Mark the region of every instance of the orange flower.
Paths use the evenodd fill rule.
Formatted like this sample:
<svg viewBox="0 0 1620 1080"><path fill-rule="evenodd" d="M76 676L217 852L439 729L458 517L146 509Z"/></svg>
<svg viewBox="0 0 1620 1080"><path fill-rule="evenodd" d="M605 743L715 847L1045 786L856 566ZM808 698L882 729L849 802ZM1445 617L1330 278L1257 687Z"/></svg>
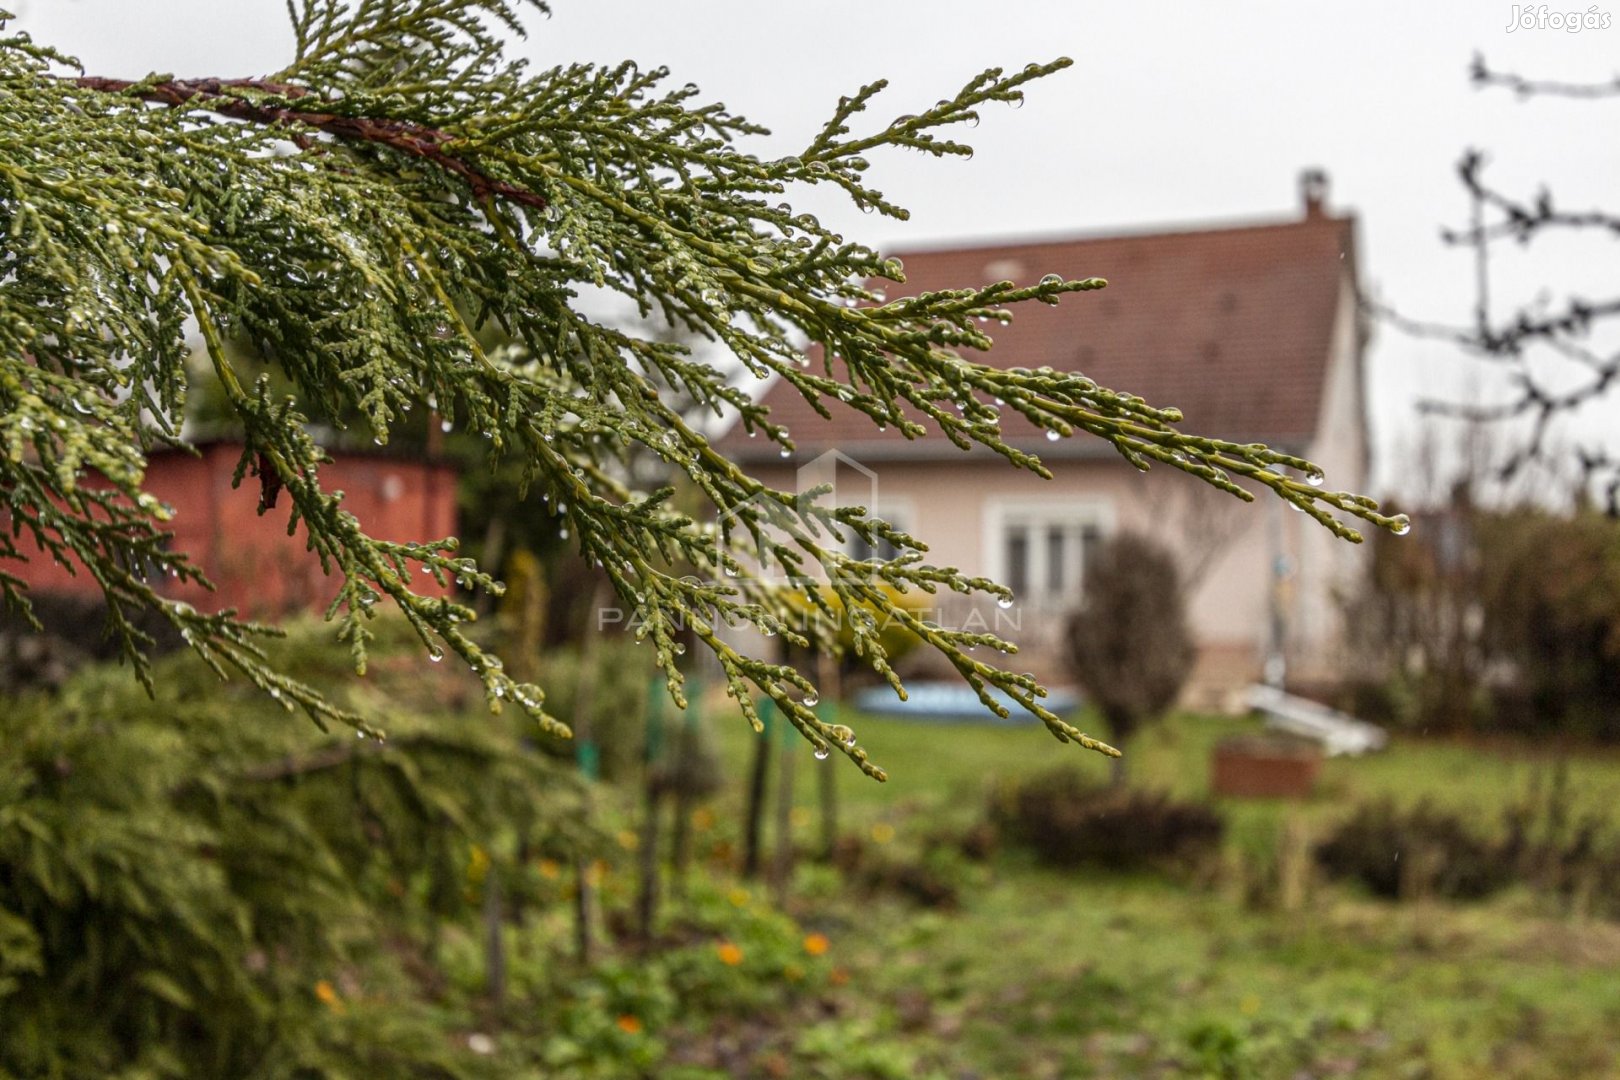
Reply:
<svg viewBox="0 0 1620 1080"><path fill-rule="evenodd" d="M717 953L721 962L729 966L739 966L743 960L743 951L735 944L727 940L719 944L717 948Z"/></svg>
<svg viewBox="0 0 1620 1080"><path fill-rule="evenodd" d="M822 933L810 933L803 941L804 950L809 956L817 957L826 953L830 945L829 939Z"/></svg>
<svg viewBox="0 0 1620 1080"><path fill-rule="evenodd" d="M629 1035L638 1035L643 1029L642 1022L633 1014L623 1014L616 1018L616 1025L620 1030Z"/></svg>
<svg viewBox="0 0 1620 1080"><path fill-rule="evenodd" d="M849 982L849 974L843 967L836 967L829 974L829 982L834 986L842 986Z"/></svg>
<svg viewBox="0 0 1620 1080"><path fill-rule="evenodd" d="M345 1012L346 1008L336 989L330 981L324 979L317 982L314 989L315 995L319 1000L335 1013L341 1014Z"/></svg>

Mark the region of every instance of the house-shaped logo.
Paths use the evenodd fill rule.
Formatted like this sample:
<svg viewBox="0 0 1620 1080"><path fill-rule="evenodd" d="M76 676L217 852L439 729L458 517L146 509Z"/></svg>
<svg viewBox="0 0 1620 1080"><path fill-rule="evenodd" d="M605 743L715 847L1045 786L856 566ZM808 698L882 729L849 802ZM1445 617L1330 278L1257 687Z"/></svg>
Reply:
<svg viewBox="0 0 1620 1080"><path fill-rule="evenodd" d="M836 520L840 511L857 510L874 517L879 506L877 473L836 448L823 453L798 468L790 498L780 499L761 492L728 510L715 523L734 554L753 557L749 575L766 584L804 587L825 581L831 569L816 560L814 549L847 553L858 539L850 527ZM786 567L770 553L771 544L787 544L805 561Z"/></svg>

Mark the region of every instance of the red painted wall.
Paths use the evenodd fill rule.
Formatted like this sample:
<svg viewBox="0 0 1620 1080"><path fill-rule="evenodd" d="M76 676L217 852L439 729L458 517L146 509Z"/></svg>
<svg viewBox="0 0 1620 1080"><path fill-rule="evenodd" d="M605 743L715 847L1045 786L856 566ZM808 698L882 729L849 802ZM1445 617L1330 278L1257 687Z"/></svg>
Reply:
<svg viewBox="0 0 1620 1080"><path fill-rule="evenodd" d="M337 593L339 578L324 576L318 556L306 549L307 535L302 525L289 537L290 497L283 491L275 508L259 516L260 485L250 474L237 489L230 482L241 453L240 444L214 443L202 446L200 458L176 452L158 453L150 461L144 489L175 510L167 529L173 533L172 548L188 553L217 587L216 592L172 581L154 583L161 594L190 602L201 611L235 607L242 616L266 619L305 609L323 611ZM344 492L343 508L354 514L372 537L392 541L437 540L455 534L456 475L450 466L367 454L333 453L334 461L320 469L324 489ZM0 559L0 568L23 579L34 589L98 594L94 579L79 566L75 576L43 554L24 563ZM443 590L425 574L413 586L426 595L443 595ZM18 538L26 551L27 535Z"/></svg>

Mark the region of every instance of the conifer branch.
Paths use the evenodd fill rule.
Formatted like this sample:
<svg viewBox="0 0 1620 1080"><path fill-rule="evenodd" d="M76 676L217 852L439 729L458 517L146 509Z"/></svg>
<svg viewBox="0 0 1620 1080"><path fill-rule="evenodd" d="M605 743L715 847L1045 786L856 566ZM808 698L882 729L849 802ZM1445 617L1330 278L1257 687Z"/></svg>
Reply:
<svg viewBox="0 0 1620 1080"><path fill-rule="evenodd" d="M1112 752L1044 710L1036 681L968 656L974 648L1014 649L994 634L935 627L906 608L907 594L1011 595L998 583L926 562L926 545L858 507L827 506L824 492L776 492L715 451L696 415L708 412L791 452L792 437L731 374L664 337L595 318L577 302L585 289L626 296L644 317L726 348L752 376L784 380L822 415L853 408L878 426L996 452L1012 466L1050 475L1038 456L1002 437L1001 417L1016 414L1058 439L1083 433L1106 441L1137 468L1175 467L1246 501L1263 487L1352 542L1355 522L1404 529L1362 495L1320 490L1321 471L1294 454L1180 431L1181 413L1067 372L1000 368L977 360L1020 304L1080 302L1102 279L1004 282L887 298L905 286L905 268L782 201L794 185L834 185L860 206L903 219L906 211L869 183L867 152L889 146L960 158L972 150L950 134L1070 62L985 72L930 108L857 131L885 87L873 82L843 100L801 154L763 161L741 141L764 129L652 68L574 65L536 73L505 57L505 40L540 3L494 0L291 0L296 59L265 79L86 76L72 59L0 27L0 459L0 561L42 556L88 570L108 597L115 630L143 674L145 642L122 612L156 607L221 674L231 668L318 722L364 723L269 665L255 643L267 628L167 601L143 581L147 572L204 580L182 554L163 551L163 509L141 488L150 447L184 445L192 324L201 332L208 371L245 438L236 482L257 476L261 513L282 512L336 582L328 612L362 672L377 604L398 606L434 658L452 652L481 679L492 711L513 703L553 732L540 686L517 681L467 633L468 603L415 591L419 574L468 594L502 588L448 537L382 542L323 485L315 421L385 444L415 407L480 436L491 461L516 461L523 488L555 509L574 544L632 609L677 704L686 704L679 639L687 634L714 653L743 714L757 725L753 694L765 693L809 741L883 777L847 728L819 719L805 674L727 645L718 627L748 624L804 647L836 648L829 620L847 616L856 654L901 694L880 630L901 624L942 652L992 710L1001 690L1061 739ZM229 343L242 342L268 361L293 396L237 372ZM655 458L673 482L637 491L627 462ZM849 537L896 549L896 558L857 560L844 551ZM24 577L0 564L0 597L25 607ZM697 514L674 509L676 483L707 505ZM821 346L822 367L812 369L805 342Z"/></svg>

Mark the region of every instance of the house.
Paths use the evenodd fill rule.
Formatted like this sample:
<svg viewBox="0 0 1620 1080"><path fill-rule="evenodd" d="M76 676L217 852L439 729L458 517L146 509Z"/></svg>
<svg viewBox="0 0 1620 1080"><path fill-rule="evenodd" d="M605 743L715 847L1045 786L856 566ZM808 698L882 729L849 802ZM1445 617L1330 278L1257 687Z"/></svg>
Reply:
<svg viewBox="0 0 1620 1080"><path fill-rule="evenodd" d="M242 444L224 440L199 443L197 455L165 449L152 453L142 488L175 511L164 528L172 534L170 549L186 552L218 589L212 593L193 583L154 579L156 592L209 611L235 607L244 618L267 619L303 610L324 611L338 591L338 579L326 576L317 555L308 550L303 529L289 536L290 497L283 492L277 507L259 515L260 485L251 475L237 488L231 483L242 454ZM447 464L372 452L340 451L319 472L324 489L345 492L343 504L375 538L396 541L420 541L447 537L455 531L456 474ZM81 566L74 573L42 554L24 563L0 559L0 568L28 582L31 593L99 598L100 588ZM431 578L413 581L413 587L430 595L442 592Z"/></svg>
<svg viewBox="0 0 1620 1080"><path fill-rule="evenodd" d="M981 448L963 452L941 437L908 440L847 409L824 421L787 384L776 383L762 399L796 442L795 456L784 462L775 446L733 430L718 442L721 450L767 483L792 491L798 467L835 459L870 473L875 512L929 544L929 560L1008 583L1019 599L1008 613L982 597L971 609L947 602L933 616L949 626L968 618L1020 643L1019 667L1062 682L1061 628L1079 595L1089 551L1118 529L1150 532L1176 550L1189 590L1189 611L1200 653L1189 697L1201 707L1238 707L1244 687L1268 675L1297 684L1332 680L1342 625L1336 595L1354 579L1358 550L1274 498L1246 504L1169 468L1139 474L1102 441L1083 436L1054 443L1018 416L1003 425L1009 442L1039 454L1056 476L1048 482ZM984 359L996 365L1083 371L1103 385L1184 410L1182 430L1284 448L1320 464L1333 488L1364 492L1369 471L1362 360L1367 330L1359 313L1354 219L1325 209L1326 178L1314 171L1301 177L1302 213L1290 221L902 252L908 293L1004 280L1030 284L1047 274L1108 279L1107 289L1019 310Z"/></svg>

